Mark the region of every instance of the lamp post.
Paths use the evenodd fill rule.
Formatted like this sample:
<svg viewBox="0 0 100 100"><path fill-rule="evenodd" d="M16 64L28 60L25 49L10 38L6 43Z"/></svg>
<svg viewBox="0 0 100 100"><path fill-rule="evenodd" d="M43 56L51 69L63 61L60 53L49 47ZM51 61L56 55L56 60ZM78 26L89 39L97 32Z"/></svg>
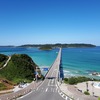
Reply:
<svg viewBox="0 0 100 100"><path fill-rule="evenodd" d="M93 77L92 79L92 85L91 83L92 87L92 94L94 97L94 89L93 84L94 86Z"/></svg>
<svg viewBox="0 0 100 100"><path fill-rule="evenodd" d="M87 93L89 91L88 88L88 82L86 82L86 87Z"/></svg>
<svg viewBox="0 0 100 100"><path fill-rule="evenodd" d="M36 85L38 80L38 74L37 70L38 68L36 66L35 75L35 87L36 89Z"/></svg>
<svg viewBox="0 0 100 100"><path fill-rule="evenodd" d="M38 73L36 71L36 76L35 74L36 80L36 84L38 81Z"/></svg>

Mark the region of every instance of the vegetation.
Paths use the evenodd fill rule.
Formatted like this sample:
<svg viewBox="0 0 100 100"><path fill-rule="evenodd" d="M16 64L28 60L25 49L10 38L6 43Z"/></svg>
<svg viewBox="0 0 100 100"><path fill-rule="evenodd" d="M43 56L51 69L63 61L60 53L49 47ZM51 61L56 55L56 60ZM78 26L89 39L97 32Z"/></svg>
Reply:
<svg viewBox="0 0 100 100"><path fill-rule="evenodd" d="M44 45L46 46L42 46L38 49L43 50L51 50L52 48L52 46L50 45Z"/></svg>
<svg viewBox="0 0 100 100"><path fill-rule="evenodd" d="M0 90L10 89L14 89L13 88L15 84L14 84L10 81L4 78L0 78Z"/></svg>
<svg viewBox="0 0 100 100"><path fill-rule="evenodd" d="M87 91L85 91L84 93L85 95L89 95L91 94Z"/></svg>
<svg viewBox="0 0 100 100"><path fill-rule="evenodd" d="M98 100L100 100L100 97L98 97Z"/></svg>
<svg viewBox="0 0 100 100"><path fill-rule="evenodd" d="M32 44L22 45L18 47L34 47L45 48L43 47L47 48L46 47L48 48L49 45L49 48L53 48L60 47L64 48L77 47L82 47L80 48L85 47L95 47L95 45L91 44L82 44L84 43L79 44L75 43L76 44L62 44L59 43L55 44L42 44L38 45L40 44L36 45Z"/></svg>
<svg viewBox="0 0 100 100"><path fill-rule="evenodd" d="M37 66L28 55L24 54L15 54L13 55L12 55L11 59L6 67L1 70L0 71L0 76L5 78L15 83L18 83L23 81L30 82L32 81L35 76L34 75L35 71ZM40 70L38 70L39 74L41 74Z"/></svg>
<svg viewBox="0 0 100 100"><path fill-rule="evenodd" d="M92 79L91 78L83 77L72 77L70 78L64 78L64 82L68 84L74 85L75 84L88 81L92 81Z"/></svg>
<svg viewBox="0 0 100 100"><path fill-rule="evenodd" d="M8 58L6 55L0 54L0 68L3 67L3 66L7 60Z"/></svg>
<svg viewBox="0 0 100 100"><path fill-rule="evenodd" d="M0 83L0 91L3 90L5 90L7 88L4 84Z"/></svg>

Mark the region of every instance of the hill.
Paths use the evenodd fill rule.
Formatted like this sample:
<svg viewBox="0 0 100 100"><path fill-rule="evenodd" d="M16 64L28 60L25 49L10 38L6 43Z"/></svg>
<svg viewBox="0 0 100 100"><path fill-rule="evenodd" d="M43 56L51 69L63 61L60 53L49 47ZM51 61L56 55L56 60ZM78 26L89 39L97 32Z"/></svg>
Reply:
<svg viewBox="0 0 100 100"><path fill-rule="evenodd" d="M30 82L32 81L35 76L34 74L37 66L38 70L38 72L41 77L41 72L39 68L29 56L25 54L15 54L11 56L11 58L6 67L0 70L0 77L4 78L17 84L18 83L23 81Z"/></svg>

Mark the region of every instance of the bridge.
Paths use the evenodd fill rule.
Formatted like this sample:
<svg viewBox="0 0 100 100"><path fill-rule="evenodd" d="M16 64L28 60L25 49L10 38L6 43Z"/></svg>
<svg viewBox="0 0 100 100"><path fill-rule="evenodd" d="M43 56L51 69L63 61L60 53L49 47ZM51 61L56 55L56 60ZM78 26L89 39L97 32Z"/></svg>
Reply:
<svg viewBox="0 0 100 100"><path fill-rule="evenodd" d="M58 55L56 59L49 70L45 77L44 81L42 83L38 88L37 86L37 89L28 95L20 99L21 100L64 100L60 95L58 92L57 83L58 79L59 81L59 75L60 77L59 72L61 57L61 47L58 54Z"/></svg>
<svg viewBox="0 0 100 100"><path fill-rule="evenodd" d="M11 100L17 98L20 100L62 100L66 99L64 98L60 95L58 86L57 85L58 80L59 80L60 75L59 71L60 73L59 69L60 71L61 57L61 49L62 51L61 47L59 51L56 59L50 68L46 75L44 80L41 84L37 86L38 83L36 83L36 87L34 83L31 83L31 85L24 89L20 91L13 93L8 94L0 97L0 100ZM21 98L18 98L19 97Z"/></svg>

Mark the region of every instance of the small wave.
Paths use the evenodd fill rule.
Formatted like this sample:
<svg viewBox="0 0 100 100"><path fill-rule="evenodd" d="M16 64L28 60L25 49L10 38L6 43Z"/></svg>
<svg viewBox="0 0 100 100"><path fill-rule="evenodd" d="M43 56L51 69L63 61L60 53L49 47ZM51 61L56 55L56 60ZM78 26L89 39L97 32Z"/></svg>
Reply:
<svg viewBox="0 0 100 100"><path fill-rule="evenodd" d="M64 70L64 73L69 73L71 71Z"/></svg>
<svg viewBox="0 0 100 100"><path fill-rule="evenodd" d="M79 73L79 71L75 71L75 73Z"/></svg>
<svg viewBox="0 0 100 100"><path fill-rule="evenodd" d="M87 74L91 76L93 75L91 74Z"/></svg>
<svg viewBox="0 0 100 100"><path fill-rule="evenodd" d="M74 74L70 73L71 74L64 73L64 77L68 77L66 78L71 77L76 76Z"/></svg>

